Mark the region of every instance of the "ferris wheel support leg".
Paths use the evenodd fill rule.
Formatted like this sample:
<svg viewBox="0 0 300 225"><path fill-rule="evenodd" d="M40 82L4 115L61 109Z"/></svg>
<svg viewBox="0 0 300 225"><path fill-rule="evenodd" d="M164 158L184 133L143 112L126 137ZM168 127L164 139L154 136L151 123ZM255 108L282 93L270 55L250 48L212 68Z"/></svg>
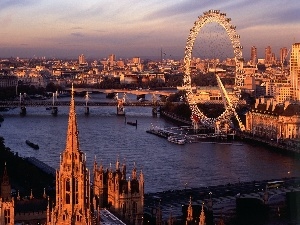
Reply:
<svg viewBox="0 0 300 225"><path fill-rule="evenodd" d="M222 98L224 98L224 105L232 110L235 117L238 122L239 126L239 128L243 131L245 129L244 126L241 121L237 113L236 112L235 108L234 106L238 105L236 104L233 105L224 86L219 76L217 75L216 75L218 86L220 87L221 91Z"/></svg>

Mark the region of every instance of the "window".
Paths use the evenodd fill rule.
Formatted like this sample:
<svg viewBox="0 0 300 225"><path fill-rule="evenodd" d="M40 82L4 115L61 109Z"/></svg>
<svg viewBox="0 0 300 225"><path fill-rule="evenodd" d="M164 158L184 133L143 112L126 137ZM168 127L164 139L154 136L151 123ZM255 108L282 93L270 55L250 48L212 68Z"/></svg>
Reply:
<svg viewBox="0 0 300 225"><path fill-rule="evenodd" d="M70 193L66 193L66 204L70 204Z"/></svg>
<svg viewBox="0 0 300 225"><path fill-rule="evenodd" d="M126 203L123 203L122 207L123 211L123 215L127 214L126 213Z"/></svg>
<svg viewBox="0 0 300 225"><path fill-rule="evenodd" d="M10 224L10 209L5 209L4 212L4 224L7 225L5 224Z"/></svg>
<svg viewBox="0 0 300 225"><path fill-rule="evenodd" d="M134 202L132 204L132 210L135 215L137 212L137 204L138 203Z"/></svg>
<svg viewBox="0 0 300 225"><path fill-rule="evenodd" d="M67 179L66 182L66 192L70 192L70 179Z"/></svg>
<svg viewBox="0 0 300 225"><path fill-rule="evenodd" d="M71 201L70 196L70 179L67 179L66 182L66 191L65 198L66 204L70 204L70 199Z"/></svg>
<svg viewBox="0 0 300 225"><path fill-rule="evenodd" d="M78 190L78 180L73 178L72 181L72 188L73 202L76 204L78 204L78 195L79 197Z"/></svg>

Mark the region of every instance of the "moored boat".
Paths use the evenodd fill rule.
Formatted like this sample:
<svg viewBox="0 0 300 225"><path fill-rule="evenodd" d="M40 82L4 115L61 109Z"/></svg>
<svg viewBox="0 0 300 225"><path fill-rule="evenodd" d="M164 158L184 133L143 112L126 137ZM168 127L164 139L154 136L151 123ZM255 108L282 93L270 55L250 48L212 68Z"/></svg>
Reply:
<svg viewBox="0 0 300 225"><path fill-rule="evenodd" d="M182 145L186 143L186 140L183 138L178 137L174 136L169 136L168 139L168 141L176 144Z"/></svg>
<svg viewBox="0 0 300 225"><path fill-rule="evenodd" d="M26 140L26 144L33 148L37 150L38 148L39 150L39 146L36 144L35 144L28 140Z"/></svg>

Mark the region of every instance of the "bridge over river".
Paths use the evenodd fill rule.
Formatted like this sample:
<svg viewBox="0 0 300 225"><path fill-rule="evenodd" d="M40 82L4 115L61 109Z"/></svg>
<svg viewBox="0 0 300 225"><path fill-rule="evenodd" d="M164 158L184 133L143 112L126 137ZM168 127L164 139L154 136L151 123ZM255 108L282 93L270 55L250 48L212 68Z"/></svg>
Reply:
<svg viewBox="0 0 300 225"><path fill-rule="evenodd" d="M71 102L67 101L55 101L54 105L52 101L42 100L30 100L26 101L21 101L23 102L17 101L0 101L0 107L5 108L12 108L24 106L29 107L42 107L63 106L69 106ZM142 101L144 102L138 101L132 101L130 102L126 102L125 101L124 106L142 106L146 107L150 106L162 106L166 103L162 102L158 102L154 103L151 101ZM117 102L115 101L108 102L102 101L92 101L88 102L87 106L117 106ZM86 102L84 101L75 101L75 105L78 106L86 106Z"/></svg>
<svg viewBox="0 0 300 225"><path fill-rule="evenodd" d="M106 89L88 88L74 88L74 92L79 93L91 92L98 93L103 93L107 94L112 93L123 93L137 95L147 95L145 94L158 95L169 96L177 92L177 89L165 89L159 90L141 89L137 89L133 90L129 89ZM71 92L71 88L65 88L65 91Z"/></svg>

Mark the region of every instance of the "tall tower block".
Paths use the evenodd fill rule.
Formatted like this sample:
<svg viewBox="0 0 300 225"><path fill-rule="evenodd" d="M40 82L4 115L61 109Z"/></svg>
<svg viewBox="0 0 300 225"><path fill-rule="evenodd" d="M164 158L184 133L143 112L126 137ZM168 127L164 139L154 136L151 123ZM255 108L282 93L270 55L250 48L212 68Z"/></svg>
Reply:
<svg viewBox="0 0 300 225"><path fill-rule="evenodd" d="M271 64L272 62L272 51L270 46L269 46L265 48L265 64Z"/></svg>
<svg viewBox="0 0 300 225"><path fill-rule="evenodd" d="M78 60L79 64L85 64L86 62L85 57L82 53L80 56L79 54Z"/></svg>
<svg viewBox="0 0 300 225"><path fill-rule="evenodd" d="M251 57L250 62L251 60L251 65L256 65L257 61L257 48L254 46L252 46L251 49Z"/></svg>
<svg viewBox="0 0 300 225"><path fill-rule="evenodd" d="M300 101L300 60L300 43L296 43L292 45L292 49L290 57L290 73L291 77L292 95L292 99Z"/></svg>

